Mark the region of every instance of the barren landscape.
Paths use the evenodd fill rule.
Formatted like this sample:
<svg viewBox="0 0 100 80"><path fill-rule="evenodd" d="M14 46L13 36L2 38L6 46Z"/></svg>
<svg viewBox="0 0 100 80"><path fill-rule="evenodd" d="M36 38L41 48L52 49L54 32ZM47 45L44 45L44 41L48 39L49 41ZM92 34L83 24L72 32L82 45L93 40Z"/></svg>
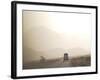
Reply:
<svg viewBox="0 0 100 80"><path fill-rule="evenodd" d="M71 58L68 60L64 61L63 58L54 59L50 59L41 61L42 60L37 61L33 61L29 63L26 63L23 67L23 69L33 69L46 68L52 68L65 67L79 67L90 66L91 64L91 59L89 55L85 55L87 56L83 56Z"/></svg>

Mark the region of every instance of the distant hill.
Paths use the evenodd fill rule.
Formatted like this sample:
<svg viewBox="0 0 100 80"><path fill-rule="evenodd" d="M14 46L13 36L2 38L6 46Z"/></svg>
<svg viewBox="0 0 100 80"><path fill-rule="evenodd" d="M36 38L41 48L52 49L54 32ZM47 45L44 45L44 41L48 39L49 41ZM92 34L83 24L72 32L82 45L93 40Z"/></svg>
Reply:
<svg viewBox="0 0 100 80"><path fill-rule="evenodd" d="M48 27L38 26L37 27L33 27L30 29L24 30L23 28L23 40L22 38L23 42L23 62L25 63L37 60L40 60L40 56L44 56L47 59L52 59L59 58L64 56L64 53L68 53L69 55L69 57L81 56L84 55L89 54L89 52L83 49L78 47L76 48L69 48L72 46L77 46L74 40L73 39L72 41L73 37L72 35L71 37L66 35L66 36L55 32L55 31L52 30L47 28Z"/></svg>
<svg viewBox="0 0 100 80"><path fill-rule="evenodd" d="M64 57L64 53L68 53L69 58L72 58L77 57L90 55L88 52L83 49L79 48L76 48L65 50L61 48L57 48L45 51L37 51L30 48L24 48L23 51L24 55L23 53L23 62L25 63L33 61L36 61L41 59L41 56L45 57L45 59L54 59L63 58Z"/></svg>
<svg viewBox="0 0 100 80"><path fill-rule="evenodd" d="M47 59L52 59L59 58L64 56L64 53L66 53L66 50L61 48L56 48L52 49L45 51L44 52Z"/></svg>
<svg viewBox="0 0 100 80"><path fill-rule="evenodd" d="M56 48L57 46L61 47L59 46L63 46L59 44L62 42L63 38L61 38L61 36L57 33L45 27L33 27L33 28L28 30L25 32L24 32L23 36L23 40L24 44L23 45L28 47L31 48L35 48L33 49L38 50L42 48L42 50L45 50L45 48L48 49L52 48Z"/></svg>
<svg viewBox="0 0 100 80"><path fill-rule="evenodd" d="M23 49L23 63L27 63L32 61L36 61L41 59L41 56L45 57L47 59L55 59L58 58L56 59L63 57L64 52L67 52L63 49L58 48L46 51L37 51L33 49L25 47Z"/></svg>
<svg viewBox="0 0 100 80"><path fill-rule="evenodd" d="M90 55L90 52L87 51L81 48L74 48L66 50L68 51L70 57L79 57L77 56L81 57L80 56Z"/></svg>
<svg viewBox="0 0 100 80"><path fill-rule="evenodd" d="M30 48L24 48L23 51L23 63L25 64L29 62L34 61L40 60L40 56L44 55L42 52L34 50Z"/></svg>

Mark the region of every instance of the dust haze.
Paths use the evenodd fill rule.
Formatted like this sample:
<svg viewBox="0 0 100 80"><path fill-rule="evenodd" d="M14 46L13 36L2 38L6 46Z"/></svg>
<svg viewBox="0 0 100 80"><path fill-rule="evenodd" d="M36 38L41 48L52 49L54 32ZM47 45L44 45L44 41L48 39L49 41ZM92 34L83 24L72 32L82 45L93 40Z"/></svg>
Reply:
<svg viewBox="0 0 100 80"><path fill-rule="evenodd" d="M22 14L22 30L23 54L23 65L26 66L31 64L31 67L28 68L35 68L32 66L36 66L38 69L38 66L41 66L41 65L39 62L41 59L41 57L48 61L48 60L51 61L51 65L52 63L53 65L52 60L58 61L58 62L57 65L53 66L48 66L51 67L60 67L60 65L58 65L59 62L63 61L64 53L68 53L69 58L71 59L73 58L75 62L75 58L78 57L78 59L83 56L90 56L91 47L91 15L89 14L84 14L66 13L50 12L34 11L30 11L24 10ZM68 66L69 63L65 63L61 65ZM42 63L42 67L46 67L44 63ZM89 57L88 65L90 64L90 57ZM84 58L87 60L88 58ZM73 60L69 61L72 62L72 61ZM82 57L81 59L83 60ZM35 64L37 65L32 65ZM86 61L85 62L86 64ZM44 66L43 65L44 64Z"/></svg>

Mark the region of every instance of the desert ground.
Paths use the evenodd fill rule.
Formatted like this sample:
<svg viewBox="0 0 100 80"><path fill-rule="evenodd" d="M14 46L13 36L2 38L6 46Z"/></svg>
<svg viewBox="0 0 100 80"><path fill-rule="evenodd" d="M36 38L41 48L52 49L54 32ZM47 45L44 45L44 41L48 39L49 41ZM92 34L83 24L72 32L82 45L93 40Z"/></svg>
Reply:
<svg viewBox="0 0 100 80"><path fill-rule="evenodd" d="M42 59L37 61L33 61L25 64L23 65L23 69L34 69L47 68L54 68L67 67L78 67L82 66L80 67L89 66L91 65L91 59L90 55L86 55L84 56L69 58L68 60L64 60L63 57L56 59Z"/></svg>

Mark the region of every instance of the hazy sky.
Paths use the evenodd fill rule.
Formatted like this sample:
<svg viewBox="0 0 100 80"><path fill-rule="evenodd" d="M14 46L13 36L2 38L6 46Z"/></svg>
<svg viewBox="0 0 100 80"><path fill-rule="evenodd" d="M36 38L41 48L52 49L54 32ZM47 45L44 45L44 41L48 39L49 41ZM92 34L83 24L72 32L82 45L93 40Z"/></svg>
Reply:
<svg viewBox="0 0 100 80"><path fill-rule="evenodd" d="M43 46L41 41L37 43L34 47L34 49L37 49L46 50L54 48L55 47L53 46L57 46L55 48L57 48L58 45L58 49L59 48L62 48L67 49L77 47L83 48L87 50L90 49L91 35L91 15L89 14L83 14L69 13L65 13L49 12L44 12L28 11L23 11L23 35L24 33L26 37L29 36L28 33L32 34L36 34L34 32L34 30L32 32L32 29L34 29L38 28L36 29L38 30L42 28L44 29L44 27L54 32L60 36L65 38L61 38L65 40L63 40L58 44L58 43L54 45L49 46L49 45L46 46L44 44ZM27 46L32 47L34 46L32 45L35 45L27 41L29 40L26 40L28 44L27 45ZM50 43L50 40L46 39L45 44L48 44L49 41ZM31 36L31 38L34 44L34 36L33 35L33 39ZM41 35L41 39L44 36L44 33L43 36ZM53 43L53 40L51 40L51 44ZM40 46L38 43L40 43L42 44ZM39 49L37 46L38 45L39 45ZM61 44L61 47L59 47L60 46ZM42 47L44 46L45 46L46 47ZM30 32L31 30L31 33Z"/></svg>
<svg viewBox="0 0 100 80"><path fill-rule="evenodd" d="M87 51L90 52L91 44L91 14L85 14L67 13L50 12L46 12L28 11L23 11L23 43L24 50L26 50L28 48L32 50L39 51L44 51L48 53L48 54L50 53L50 55L47 55L48 57L52 56L52 58L54 55L54 54L53 51L57 51L54 53L58 52L55 55L60 55L61 57L62 52L63 54L65 49L67 53L68 48L69 49L82 49ZM25 54L29 55L30 54L26 53L28 51L25 51ZM72 55L76 55L76 54L70 54ZM35 56L35 53L31 53L34 54ZM84 53L87 54L89 53ZM56 49L54 50L52 49ZM75 52L77 53L77 51ZM36 59L36 56L35 57ZM29 58L30 60L30 57Z"/></svg>

